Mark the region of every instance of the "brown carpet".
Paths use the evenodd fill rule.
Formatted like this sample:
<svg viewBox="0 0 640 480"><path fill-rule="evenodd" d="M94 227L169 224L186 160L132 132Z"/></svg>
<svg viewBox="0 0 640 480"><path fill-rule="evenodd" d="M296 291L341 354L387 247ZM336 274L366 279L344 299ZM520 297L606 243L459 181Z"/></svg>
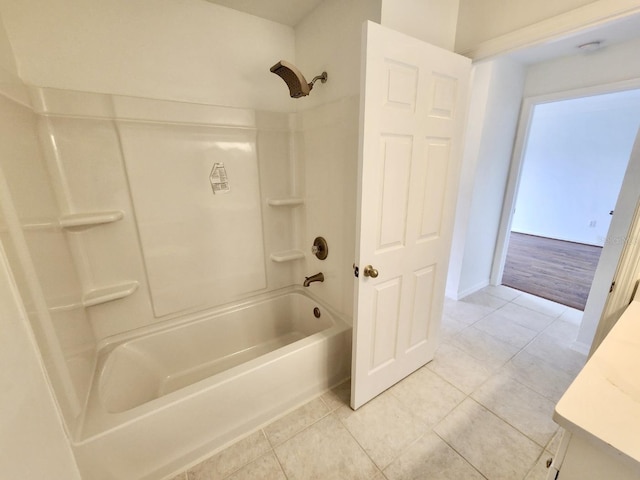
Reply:
<svg viewBox="0 0 640 480"><path fill-rule="evenodd" d="M594 246L523 234L512 232L510 236L507 257L502 281L504 285L581 310L584 309L602 248Z"/></svg>

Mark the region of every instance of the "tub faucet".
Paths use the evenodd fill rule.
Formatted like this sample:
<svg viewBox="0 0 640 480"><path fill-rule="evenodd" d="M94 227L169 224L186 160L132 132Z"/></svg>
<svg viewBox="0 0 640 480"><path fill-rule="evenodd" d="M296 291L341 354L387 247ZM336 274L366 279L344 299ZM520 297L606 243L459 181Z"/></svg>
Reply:
<svg viewBox="0 0 640 480"><path fill-rule="evenodd" d="M303 284L304 287L308 287L312 282L323 282L324 280L324 276L322 272L316 274L309 277L305 277Z"/></svg>

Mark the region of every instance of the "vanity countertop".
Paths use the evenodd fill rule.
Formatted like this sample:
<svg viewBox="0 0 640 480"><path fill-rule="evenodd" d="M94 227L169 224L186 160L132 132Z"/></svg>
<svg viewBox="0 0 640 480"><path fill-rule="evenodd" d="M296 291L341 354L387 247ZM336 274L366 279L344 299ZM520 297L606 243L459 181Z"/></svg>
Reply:
<svg viewBox="0 0 640 480"><path fill-rule="evenodd" d="M571 433L585 436L587 440L636 467L640 466L640 301L635 300L627 309L593 355L557 404L554 415L554 420Z"/></svg>

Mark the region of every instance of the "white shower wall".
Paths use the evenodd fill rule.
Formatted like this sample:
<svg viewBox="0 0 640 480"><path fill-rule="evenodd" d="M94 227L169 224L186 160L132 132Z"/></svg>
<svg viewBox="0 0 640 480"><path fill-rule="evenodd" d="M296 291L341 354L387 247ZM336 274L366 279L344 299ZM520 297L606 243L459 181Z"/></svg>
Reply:
<svg viewBox="0 0 640 480"><path fill-rule="evenodd" d="M0 174L3 184L0 202L1 218L0 238L19 291L42 357L55 392L59 407L70 425L81 412L83 401L86 396L95 357L95 339L85 311L72 306L81 296L81 283L74 266L72 250L60 222L63 215L56 198L47 166L38 141L38 118L29 106L0 95L2 117L0 124L4 138L11 138L11 142L4 142L0 154Z"/></svg>
<svg viewBox="0 0 640 480"><path fill-rule="evenodd" d="M359 97L347 98L301 112L297 114L298 153L304 160L304 173L306 222L304 232L304 246L310 246L316 236L323 236L328 242L329 254L326 260L321 261L312 256L306 256L306 276L322 271L325 276L325 282L312 284L310 288L336 309L350 318L353 312L353 297L354 279L352 266L355 260L356 203Z"/></svg>
<svg viewBox="0 0 640 480"><path fill-rule="evenodd" d="M351 315L353 284L351 265L353 261L358 101L356 96L297 114L287 114L47 89L31 88L31 107L3 98L4 132L15 140L1 156L0 169L9 186L2 195L2 242L29 313L31 323L70 436L74 437L93 375L96 353L104 342L127 338L192 313L303 281L304 277L322 270L326 282L313 284L308 288L338 311ZM231 188L243 192L238 182L249 180L245 194L257 198L257 217L252 220L261 240L249 253L243 238L230 238L228 255L256 257L261 279L256 287L233 281L233 268L220 269L220 278L229 277L227 296L214 291L167 314L155 312L148 266L150 250L140 240L140 216L136 210L135 194L145 190L160 191L177 210L199 209L188 192L205 186L206 200L213 200L207 169L191 168L191 159L209 155L212 144L189 142L190 134L201 135L203 131L237 135L248 140L233 147L249 150L257 168L238 173L229 168ZM127 163L139 161L150 168L163 152L156 147L136 153L125 147L124 124L140 129L164 127L185 133L184 145L166 157L145 186L144 177L133 183ZM310 253L313 240L319 234L329 241L329 258L323 262ZM182 164L187 172L199 172L190 186L189 177L177 178ZM174 189L162 178L163 171L180 186ZM175 244L173 248L192 249L191 243ZM226 209L234 212L233 200ZM145 139L149 145L159 138Z"/></svg>
<svg viewBox="0 0 640 480"><path fill-rule="evenodd" d="M94 212L122 212L123 218L112 223L73 232L78 269L86 291L99 291L110 286L140 285L134 291L118 300L96 304L90 308L89 316L98 341L102 339L196 310L210 308L254 293L300 282L298 261L278 263L269 259L272 253L298 249L295 207L272 207L268 200L291 196L294 182L288 114L266 113L220 107L84 94L49 89L40 91L40 108L47 112L45 121L46 134L61 201L71 213ZM227 152L231 191L216 197L212 192L209 175L213 163L224 160L224 149L230 146L250 153L235 163L247 166L236 169L232 152ZM245 277L236 279L239 269L227 264L229 257L249 267ZM224 202L222 217L214 212ZM64 116L82 111L82 118ZM208 282L218 282L219 288L212 287ZM247 198L251 209L245 209Z"/></svg>

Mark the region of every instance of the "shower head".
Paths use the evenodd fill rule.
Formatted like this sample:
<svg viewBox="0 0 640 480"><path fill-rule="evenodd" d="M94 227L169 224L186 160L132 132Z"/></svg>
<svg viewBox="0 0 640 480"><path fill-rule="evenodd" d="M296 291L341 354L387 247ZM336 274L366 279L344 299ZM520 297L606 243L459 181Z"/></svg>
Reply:
<svg viewBox="0 0 640 480"><path fill-rule="evenodd" d="M327 73L325 72L318 76L314 77L310 83L307 83L305 78L299 70L292 64L283 60L271 67L270 71L280 76L286 83L290 91L290 96L293 98L298 98L309 95L309 94L315 83L318 80L325 84L327 80Z"/></svg>

